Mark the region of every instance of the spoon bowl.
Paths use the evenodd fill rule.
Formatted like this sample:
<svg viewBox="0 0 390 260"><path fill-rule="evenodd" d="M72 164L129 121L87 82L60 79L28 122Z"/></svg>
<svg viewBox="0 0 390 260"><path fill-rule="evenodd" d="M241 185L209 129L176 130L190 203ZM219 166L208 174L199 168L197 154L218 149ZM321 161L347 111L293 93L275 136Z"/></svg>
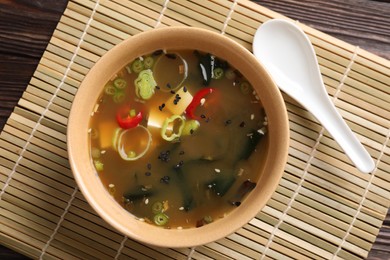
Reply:
<svg viewBox="0 0 390 260"><path fill-rule="evenodd" d="M302 29L295 24L286 20L278 19L274 19L266 22L257 29L253 43L253 53L266 68L274 79L279 88L298 102L315 116L319 122L323 125L336 141L359 170L364 173L370 173L375 167L373 160L345 122L331 101L326 91L322 78L314 49L309 39Z"/></svg>

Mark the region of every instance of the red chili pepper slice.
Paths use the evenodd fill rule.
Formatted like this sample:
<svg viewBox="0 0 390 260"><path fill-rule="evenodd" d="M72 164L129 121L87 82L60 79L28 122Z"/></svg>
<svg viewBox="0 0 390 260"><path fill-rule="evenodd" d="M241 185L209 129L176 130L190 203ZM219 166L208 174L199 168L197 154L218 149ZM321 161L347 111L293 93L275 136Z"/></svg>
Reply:
<svg viewBox="0 0 390 260"><path fill-rule="evenodd" d="M143 117L143 115L141 111L136 114L137 115L131 116L130 113L131 109L127 106L125 107L124 107L117 112L116 117L118 123L121 128L126 129L132 128L138 126L141 121L142 121Z"/></svg>
<svg viewBox="0 0 390 260"><path fill-rule="evenodd" d="M196 93L191 102L187 107L185 111L186 115L191 119L198 119L198 118L195 114L196 107L197 108L200 104L202 99L207 95L214 92L216 90L213 88L203 88Z"/></svg>

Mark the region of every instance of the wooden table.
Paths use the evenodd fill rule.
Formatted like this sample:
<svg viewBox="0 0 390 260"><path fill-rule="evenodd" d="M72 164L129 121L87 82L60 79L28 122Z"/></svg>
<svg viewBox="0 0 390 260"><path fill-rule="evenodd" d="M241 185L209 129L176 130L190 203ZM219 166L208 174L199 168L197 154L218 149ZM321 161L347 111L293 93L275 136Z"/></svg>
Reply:
<svg viewBox="0 0 390 260"><path fill-rule="evenodd" d="M67 0L0 0L0 131L5 124L8 117L25 89L54 30L67 4ZM360 47L385 58L390 60L390 4L388 0L377 1L369 0L333 0L329 1L321 0L263 0L256 2L269 8L352 44ZM368 258L369 259L390 259L390 210ZM0 259L24 259L25 257L0 245Z"/></svg>

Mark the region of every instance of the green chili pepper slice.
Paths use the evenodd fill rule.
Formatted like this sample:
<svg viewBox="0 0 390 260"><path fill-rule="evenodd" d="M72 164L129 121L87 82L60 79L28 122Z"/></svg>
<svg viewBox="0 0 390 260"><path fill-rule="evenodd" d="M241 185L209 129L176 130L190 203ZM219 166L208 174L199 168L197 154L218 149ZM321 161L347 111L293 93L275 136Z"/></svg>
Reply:
<svg viewBox="0 0 390 260"><path fill-rule="evenodd" d="M120 90L124 89L127 85L127 81L125 79L121 78L117 78L114 80L114 84L115 88L119 89Z"/></svg>
<svg viewBox="0 0 390 260"><path fill-rule="evenodd" d="M198 120L194 120L194 119L192 120L186 120L184 127L182 131L182 135L190 135L194 133L200 126L200 124Z"/></svg>
<svg viewBox="0 0 390 260"><path fill-rule="evenodd" d="M150 69L148 69L140 72L137 78L134 82L135 86L136 95L141 98L145 100L150 99L153 95L155 92L155 88L157 84Z"/></svg>
<svg viewBox="0 0 390 260"><path fill-rule="evenodd" d="M115 89L114 85L113 85L110 83L108 83L104 88L105 95L106 94L112 96L116 93L116 89Z"/></svg>
<svg viewBox="0 0 390 260"><path fill-rule="evenodd" d="M172 141L181 136L185 123L185 121L183 117L179 115L174 115L169 118L166 118L162 126L161 131L161 135L164 140L168 141ZM168 137L167 132L169 124L174 122L175 120L179 120L180 122L179 129L178 127L177 133L173 132L175 130L173 129L172 128L172 132Z"/></svg>
<svg viewBox="0 0 390 260"><path fill-rule="evenodd" d="M101 161L97 160L94 160L94 165L96 170L99 172L104 170L104 165Z"/></svg>
<svg viewBox="0 0 390 260"><path fill-rule="evenodd" d="M147 69L153 68L152 67L154 63L154 58L150 56L149 56L145 58L144 61L144 67Z"/></svg>
<svg viewBox="0 0 390 260"><path fill-rule="evenodd" d="M139 59L135 59L137 60L134 60L131 66L132 71L136 73L140 73L144 68L144 64L143 60Z"/></svg>
<svg viewBox="0 0 390 260"><path fill-rule="evenodd" d="M216 79L221 79L224 75L224 70L221 68L218 67L214 69L213 72L213 78Z"/></svg>
<svg viewBox="0 0 390 260"><path fill-rule="evenodd" d="M118 91L113 95L113 99L114 103L122 103L125 99L125 93L122 91Z"/></svg>
<svg viewBox="0 0 390 260"><path fill-rule="evenodd" d="M161 213L154 215L154 221L156 225L160 226L164 226L168 222L169 218L166 214L162 213Z"/></svg>
<svg viewBox="0 0 390 260"><path fill-rule="evenodd" d="M234 80L236 78L236 74L234 70L230 68L226 70L225 77L229 80Z"/></svg>
<svg viewBox="0 0 390 260"><path fill-rule="evenodd" d="M239 86L242 93L246 95L250 93L251 91L251 85L248 83L250 82L244 81L240 83Z"/></svg>
<svg viewBox="0 0 390 260"><path fill-rule="evenodd" d="M159 202L155 202L152 206L152 212L155 214L161 213L163 210L163 203Z"/></svg>

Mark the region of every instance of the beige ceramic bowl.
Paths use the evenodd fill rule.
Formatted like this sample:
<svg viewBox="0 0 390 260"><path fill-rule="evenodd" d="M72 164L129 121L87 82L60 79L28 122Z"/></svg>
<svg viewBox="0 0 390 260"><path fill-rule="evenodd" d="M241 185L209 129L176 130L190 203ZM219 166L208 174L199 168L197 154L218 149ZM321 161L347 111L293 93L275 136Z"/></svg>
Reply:
<svg viewBox="0 0 390 260"><path fill-rule="evenodd" d="M117 45L99 60L84 79L75 97L69 118L67 135L69 159L73 173L80 189L89 203L101 217L119 231L128 236L144 243L165 247L186 247L204 244L220 239L232 233L250 221L265 205L275 190L283 173L287 156L289 136L288 120L285 106L281 95L277 87L265 70L252 54L240 45L226 37L206 30L184 27L170 27L172 28L157 29L139 34L128 39ZM160 228L137 220L110 196L100 181L91 162L89 151L88 131L90 115L105 83L121 68L136 58L160 49L194 49L211 53L227 61L247 78L257 92L264 106L268 119L268 151L263 171L255 189L251 192L239 207L222 219L201 227L181 230Z"/></svg>

